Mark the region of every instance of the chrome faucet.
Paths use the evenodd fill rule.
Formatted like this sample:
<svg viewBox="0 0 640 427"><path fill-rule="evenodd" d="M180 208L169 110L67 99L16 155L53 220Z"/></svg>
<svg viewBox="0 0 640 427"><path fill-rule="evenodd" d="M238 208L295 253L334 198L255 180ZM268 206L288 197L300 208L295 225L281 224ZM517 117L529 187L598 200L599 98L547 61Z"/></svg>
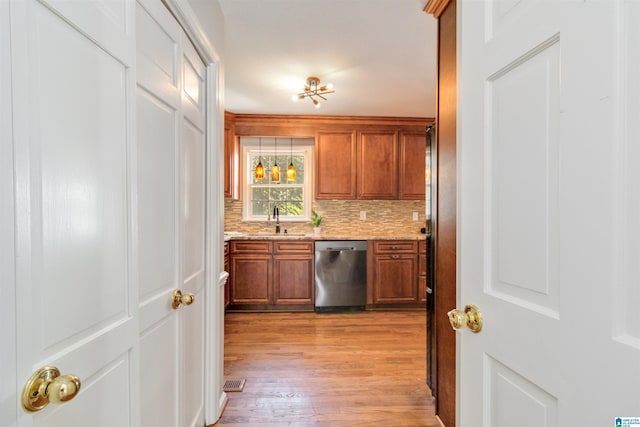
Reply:
<svg viewBox="0 0 640 427"><path fill-rule="evenodd" d="M280 233L280 229L279 216L279 208L276 206L274 206L273 214L273 218L277 219L276 220L275 233L278 234Z"/></svg>

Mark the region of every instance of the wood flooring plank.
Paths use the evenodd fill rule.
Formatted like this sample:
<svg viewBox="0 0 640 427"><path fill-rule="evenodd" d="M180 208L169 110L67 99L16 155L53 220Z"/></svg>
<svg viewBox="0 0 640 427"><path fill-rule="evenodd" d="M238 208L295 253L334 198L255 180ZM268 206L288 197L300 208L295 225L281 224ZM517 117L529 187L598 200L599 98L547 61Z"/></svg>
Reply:
<svg viewBox="0 0 640 427"><path fill-rule="evenodd" d="M370 312L336 313L230 313L225 316L225 378L246 378L244 391L228 394L229 402L216 426L294 427L323 426L387 426L440 427L434 413L434 401L426 384L426 317L424 311Z"/></svg>

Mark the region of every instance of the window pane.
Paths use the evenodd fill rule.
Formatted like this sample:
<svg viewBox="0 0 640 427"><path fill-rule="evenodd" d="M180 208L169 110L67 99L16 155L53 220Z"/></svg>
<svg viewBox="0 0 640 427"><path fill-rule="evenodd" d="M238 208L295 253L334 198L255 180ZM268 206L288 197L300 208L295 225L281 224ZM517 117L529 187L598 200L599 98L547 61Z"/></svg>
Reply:
<svg viewBox="0 0 640 427"><path fill-rule="evenodd" d="M257 201L268 201L269 199L269 187L262 187L254 186L252 189L252 200Z"/></svg>
<svg viewBox="0 0 640 427"><path fill-rule="evenodd" d="M265 201L253 201L251 207L252 205L252 209L251 214L255 216L258 215L267 215L269 212L269 203Z"/></svg>
<svg viewBox="0 0 640 427"><path fill-rule="evenodd" d="M270 199L277 202L281 202L286 201L287 189L286 187L272 187L270 193Z"/></svg>

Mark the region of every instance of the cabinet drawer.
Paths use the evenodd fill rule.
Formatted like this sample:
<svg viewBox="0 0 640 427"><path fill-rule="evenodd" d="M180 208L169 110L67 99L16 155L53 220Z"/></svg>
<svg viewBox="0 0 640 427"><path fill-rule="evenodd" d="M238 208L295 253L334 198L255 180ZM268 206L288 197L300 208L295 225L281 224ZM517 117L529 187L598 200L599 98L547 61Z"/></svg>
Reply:
<svg viewBox="0 0 640 427"><path fill-rule="evenodd" d="M236 241L231 241L231 252L235 254L243 253L254 254L262 253L266 254L270 254L272 251L272 243L269 241L247 240L245 241L240 240Z"/></svg>
<svg viewBox="0 0 640 427"><path fill-rule="evenodd" d="M274 241L274 251L276 254L285 253L291 253L295 254L299 253L306 254L313 254L313 242L309 241Z"/></svg>
<svg viewBox="0 0 640 427"><path fill-rule="evenodd" d="M374 249L375 253L417 253L418 247L417 241L374 241Z"/></svg>

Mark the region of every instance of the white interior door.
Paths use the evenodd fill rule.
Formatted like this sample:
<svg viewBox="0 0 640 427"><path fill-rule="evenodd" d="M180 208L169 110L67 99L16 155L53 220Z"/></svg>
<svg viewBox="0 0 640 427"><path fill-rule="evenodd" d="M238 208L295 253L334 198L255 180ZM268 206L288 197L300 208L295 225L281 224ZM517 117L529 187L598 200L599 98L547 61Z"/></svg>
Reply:
<svg viewBox="0 0 640 427"><path fill-rule="evenodd" d="M617 417L640 417L640 403L637 386L640 382L640 327L634 315L640 302L638 257L640 253L640 149L637 142L640 138L640 55L638 51L640 8L639 1L461 1L458 11L459 104L459 307L475 303L484 315L484 327L478 335L462 329L458 335L458 426L617 426Z"/></svg>
<svg viewBox="0 0 640 427"><path fill-rule="evenodd" d="M204 265L205 115L204 66L183 30L164 6L159 1L138 1L136 19L138 39L137 52L137 117L139 180L139 229L140 314L141 318L140 351L141 370L144 381L141 411L142 425L161 425L188 426L204 424ZM173 292L178 289L185 294L194 294L194 303L173 308L171 304Z"/></svg>
<svg viewBox="0 0 640 427"><path fill-rule="evenodd" d="M14 194L15 206L15 273L17 340L17 395L33 372L46 365L56 366L62 374L76 374L81 382L80 393L72 400L60 405L51 404L36 412L17 411L18 426L106 426L139 426L135 385L138 381L137 345L138 317L136 278L134 268L135 240L132 236L135 189L131 176L135 174L134 164L130 160L134 152L133 117L135 58L131 4L127 2L95 1L87 2L19 0L10 3L11 25Z"/></svg>

